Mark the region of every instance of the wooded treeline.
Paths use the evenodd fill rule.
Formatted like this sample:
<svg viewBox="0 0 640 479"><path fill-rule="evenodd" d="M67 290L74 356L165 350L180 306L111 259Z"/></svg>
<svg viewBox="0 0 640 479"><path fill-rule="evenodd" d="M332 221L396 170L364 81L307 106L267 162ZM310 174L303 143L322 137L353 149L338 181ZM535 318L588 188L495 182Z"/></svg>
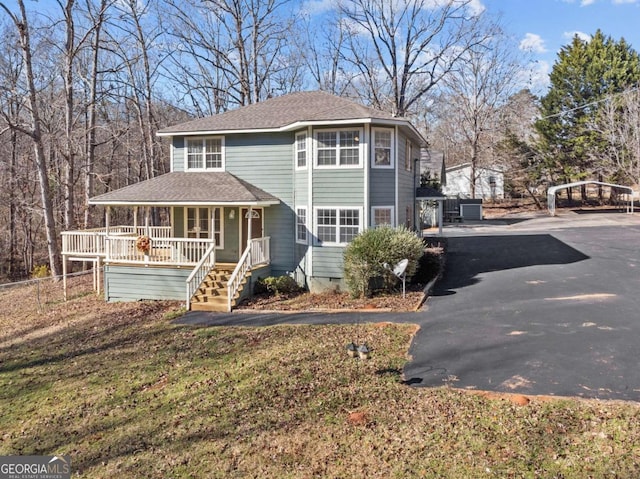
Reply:
<svg viewBox="0 0 640 479"><path fill-rule="evenodd" d="M168 146L155 135L160 128L196 117L214 114L294 91L321 89L412 119L429 140L432 149L442 150L449 164L466 161L476 165L501 163L511 170L512 187L529 190L559 175L555 154L544 148L544 129L533 124L539 116L540 100L527 90L527 59L496 20L470 0L339 0L331 11L315 12L309 8L319 3L282 0L54 0L45 2L0 0L0 153L0 278L20 278L29 275L36 265L47 264L54 276L61 273L60 231L97 226L103 223L103 213L88 206L87 198L162 174L169 170ZM621 109L609 104L613 111L599 116L603 140L597 150L619 164L617 173L627 167L631 149L611 148L620 143ZM541 100L545 114L569 105ZM574 156L566 155L567 161L577 161Z"/></svg>

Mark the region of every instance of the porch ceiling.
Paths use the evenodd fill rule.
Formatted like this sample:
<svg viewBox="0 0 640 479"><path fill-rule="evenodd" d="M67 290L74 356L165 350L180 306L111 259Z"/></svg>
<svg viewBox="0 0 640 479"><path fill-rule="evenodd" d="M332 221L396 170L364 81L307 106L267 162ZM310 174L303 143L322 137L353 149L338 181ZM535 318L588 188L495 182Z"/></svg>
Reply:
<svg viewBox="0 0 640 479"><path fill-rule="evenodd" d="M238 205L267 206L280 203L279 199L259 188L226 172L172 172L91 198L88 204L99 205L144 205L159 206L182 205L205 205L220 204L232 206Z"/></svg>

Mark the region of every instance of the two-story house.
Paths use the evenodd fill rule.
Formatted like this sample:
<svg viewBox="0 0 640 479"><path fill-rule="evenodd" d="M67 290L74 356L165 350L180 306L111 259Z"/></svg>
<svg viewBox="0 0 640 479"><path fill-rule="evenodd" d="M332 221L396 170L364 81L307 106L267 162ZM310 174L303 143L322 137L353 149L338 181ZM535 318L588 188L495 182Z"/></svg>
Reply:
<svg viewBox="0 0 640 479"><path fill-rule="evenodd" d="M63 233L63 253L66 259L94 258L98 265L104 264L104 289L107 300L185 299L192 308L230 310L246 291L249 278L288 274L313 291L343 286L343 249L362 230L382 224L414 226L415 211L416 163L425 140L409 121L321 91L293 93L220 114L164 128L158 134L170 141L171 173L92 198L89 203L106 207L104 229ZM160 207L170 211L168 225L149 225L149 213L144 225L110 226L110 210L123 207L146 211Z"/></svg>

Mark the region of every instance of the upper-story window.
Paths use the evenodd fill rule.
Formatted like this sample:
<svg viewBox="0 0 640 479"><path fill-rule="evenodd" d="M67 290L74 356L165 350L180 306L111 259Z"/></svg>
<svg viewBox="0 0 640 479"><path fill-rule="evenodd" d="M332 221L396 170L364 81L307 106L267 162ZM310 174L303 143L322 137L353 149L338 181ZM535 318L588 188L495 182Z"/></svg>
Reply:
<svg viewBox="0 0 640 479"><path fill-rule="evenodd" d="M341 129L339 130L323 130L316 132L316 165L321 168L324 167L360 167L361 149L360 144L361 131L358 129Z"/></svg>
<svg viewBox="0 0 640 479"><path fill-rule="evenodd" d="M205 137L203 138L186 138L187 162L187 169L196 170L224 170L224 137Z"/></svg>
<svg viewBox="0 0 640 479"><path fill-rule="evenodd" d="M406 140L405 155L405 170L408 171L412 171L413 155L413 149L412 144L409 139Z"/></svg>
<svg viewBox="0 0 640 479"><path fill-rule="evenodd" d="M373 128L373 151L372 166L378 168L394 168L393 129Z"/></svg>
<svg viewBox="0 0 640 479"><path fill-rule="evenodd" d="M307 164L307 132L297 133L295 137L296 159L296 167L301 169L306 168Z"/></svg>

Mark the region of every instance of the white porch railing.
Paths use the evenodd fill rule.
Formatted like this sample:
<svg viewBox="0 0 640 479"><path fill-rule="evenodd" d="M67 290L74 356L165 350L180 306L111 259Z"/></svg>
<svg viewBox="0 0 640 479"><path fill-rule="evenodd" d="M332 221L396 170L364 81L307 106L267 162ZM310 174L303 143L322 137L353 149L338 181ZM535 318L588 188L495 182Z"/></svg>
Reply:
<svg viewBox="0 0 640 479"><path fill-rule="evenodd" d="M206 239L164 238L152 238L148 252L140 251L136 248L137 236L109 236L106 240L106 262L120 262L131 264L178 265L190 266L199 262L213 241Z"/></svg>
<svg viewBox="0 0 640 479"><path fill-rule="evenodd" d="M62 254L72 254L80 256L89 256L93 257L100 256L104 257L106 253L106 246L105 241L106 235L103 231L95 230L84 230L82 231L67 231L61 233L62 241Z"/></svg>
<svg viewBox="0 0 640 479"><path fill-rule="evenodd" d="M186 309L189 310L191 299L208 274L215 266L215 244L212 242L186 281Z"/></svg>
<svg viewBox="0 0 640 479"><path fill-rule="evenodd" d="M106 245L107 232L106 228L96 228L87 230L67 231L61 233L62 241L62 254L68 255L87 256L95 257L98 256L105 257L107 252ZM129 236L136 237L148 234L153 239L161 239L170 238L171 232L171 227L163 226L150 226L148 233L146 227L142 226L134 226L121 225L109 227L109 237L114 236Z"/></svg>
<svg viewBox="0 0 640 479"><path fill-rule="evenodd" d="M231 312L232 308L231 304L242 283L248 271L252 269L255 265L262 264L268 264L270 261L270 237L263 237L265 238L252 239L242 255L234 271L228 281L227 288L228 298L227 311Z"/></svg>

